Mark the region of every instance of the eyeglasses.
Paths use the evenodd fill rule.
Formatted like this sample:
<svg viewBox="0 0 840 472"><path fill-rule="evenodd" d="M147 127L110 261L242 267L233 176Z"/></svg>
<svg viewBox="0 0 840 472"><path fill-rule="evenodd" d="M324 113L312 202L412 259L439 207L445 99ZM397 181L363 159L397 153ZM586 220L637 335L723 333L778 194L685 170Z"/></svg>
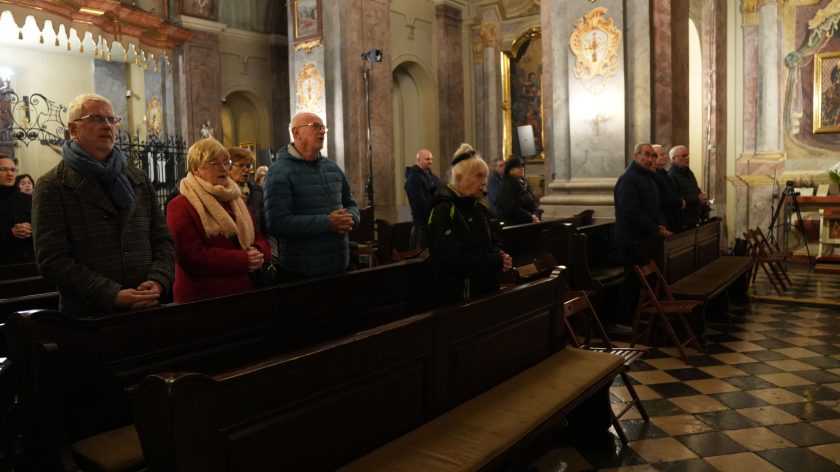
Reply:
<svg viewBox="0 0 840 472"><path fill-rule="evenodd" d="M16 173L16 168L14 167L0 167L0 173Z"/></svg>
<svg viewBox="0 0 840 472"><path fill-rule="evenodd" d="M247 162L239 162L237 163L233 163L232 165L237 167L241 169L250 169L253 167L253 163Z"/></svg>
<svg viewBox="0 0 840 472"><path fill-rule="evenodd" d="M328 128L320 123L314 122L310 123L306 124L300 125L300 127L305 126L309 126L313 128L313 129L316 133L320 133L322 130L325 134L326 133L330 130Z"/></svg>
<svg viewBox="0 0 840 472"><path fill-rule="evenodd" d="M93 114L89 114L79 118L73 121L79 121L88 120L94 124L100 124L106 121L111 125L115 125L121 121L121 117L117 116L105 116Z"/></svg>
<svg viewBox="0 0 840 472"><path fill-rule="evenodd" d="M218 167L222 166L225 168L230 168L232 164L232 161L230 160L221 161L221 162L215 160L211 160L208 164L214 168L220 168Z"/></svg>

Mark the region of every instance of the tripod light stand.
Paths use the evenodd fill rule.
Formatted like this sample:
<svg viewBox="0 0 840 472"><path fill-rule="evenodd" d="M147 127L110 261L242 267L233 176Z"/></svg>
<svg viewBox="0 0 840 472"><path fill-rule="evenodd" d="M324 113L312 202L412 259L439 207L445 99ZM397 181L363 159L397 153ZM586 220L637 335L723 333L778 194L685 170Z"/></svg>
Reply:
<svg viewBox="0 0 840 472"><path fill-rule="evenodd" d="M798 219L810 265L811 257L799 204L797 198L801 194L795 191L794 185L794 181L791 180L786 182L786 186L781 195L771 219L770 225L768 229L769 237L771 241L784 251L787 260L789 235L791 228L791 221L794 211ZM777 242L775 237L774 230L783 206L785 207L784 221L781 223L782 227L782 241Z"/></svg>
<svg viewBox="0 0 840 472"><path fill-rule="evenodd" d="M382 51L375 48L361 54L363 62L363 73L366 109L366 129L367 151L367 169L368 173L366 178L365 191L368 201L369 206L373 209L374 205L374 188L373 179L372 156L371 121L370 75L373 67L373 63L382 61Z"/></svg>

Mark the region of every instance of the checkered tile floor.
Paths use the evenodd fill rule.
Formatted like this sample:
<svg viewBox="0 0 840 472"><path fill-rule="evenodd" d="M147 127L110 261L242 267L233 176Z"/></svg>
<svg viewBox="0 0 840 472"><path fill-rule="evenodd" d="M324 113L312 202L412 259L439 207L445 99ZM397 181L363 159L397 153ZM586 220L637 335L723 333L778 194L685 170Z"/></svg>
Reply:
<svg viewBox="0 0 840 472"><path fill-rule="evenodd" d="M753 302L746 308L729 310L734 320L729 324L712 324L707 331L708 347L705 353L691 352L688 366L677 358L676 349L654 348L645 359L637 362L629 373L651 419L646 424L634 410L623 417L621 423L630 441L625 448L616 437L613 448L590 449L552 446L541 456L534 466L539 471L785 471L840 471L840 306L831 306L840 302L840 274L818 274L792 266L793 289L783 297L777 297L761 274L751 292ZM611 400L617 411L629 395L619 377L611 389Z"/></svg>

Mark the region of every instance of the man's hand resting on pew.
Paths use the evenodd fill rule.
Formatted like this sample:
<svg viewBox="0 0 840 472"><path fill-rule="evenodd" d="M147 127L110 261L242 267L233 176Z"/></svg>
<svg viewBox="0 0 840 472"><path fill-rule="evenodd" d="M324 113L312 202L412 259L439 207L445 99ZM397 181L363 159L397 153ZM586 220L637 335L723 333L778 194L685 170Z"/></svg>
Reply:
<svg viewBox="0 0 840 472"><path fill-rule="evenodd" d="M510 255L504 252L501 252L503 268L502 266L502 272L506 272L511 269L512 265L512 259Z"/></svg>
<svg viewBox="0 0 840 472"><path fill-rule="evenodd" d="M664 237L670 236L674 234L674 233L670 231L664 226L663 225L659 225L659 234Z"/></svg>
<svg viewBox="0 0 840 472"><path fill-rule="evenodd" d="M159 305L159 298L162 292L162 287L157 281L148 280L143 282L135 289L123 289L118 292L113 305L115 308L136 310L153 307Z"/></svg>

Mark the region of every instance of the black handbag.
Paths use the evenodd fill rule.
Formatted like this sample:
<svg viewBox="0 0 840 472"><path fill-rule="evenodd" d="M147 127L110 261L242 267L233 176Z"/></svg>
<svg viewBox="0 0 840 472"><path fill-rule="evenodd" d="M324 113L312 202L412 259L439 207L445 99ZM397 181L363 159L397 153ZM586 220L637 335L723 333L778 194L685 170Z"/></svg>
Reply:
<svg viewBox="0 0 840 472"><path fill-rule="evenodd" d="M254 271L249 273L252 281L256 287L261 287L268 286L277 284L279 281L277 269L274 264L274 260L264 262L260 269Z"/></svg>

